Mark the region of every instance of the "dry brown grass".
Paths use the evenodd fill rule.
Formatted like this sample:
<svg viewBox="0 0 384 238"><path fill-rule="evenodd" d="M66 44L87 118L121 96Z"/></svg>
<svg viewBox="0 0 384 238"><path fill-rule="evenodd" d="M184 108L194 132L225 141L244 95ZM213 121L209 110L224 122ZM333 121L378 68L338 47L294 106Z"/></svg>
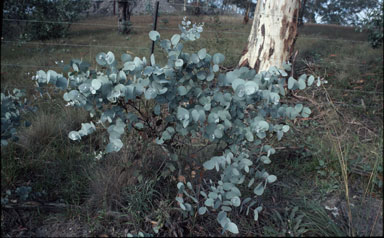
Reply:
<svg viewBox="0 0 384 238"><path fill-rule="evenodd" d="M63 107L62 105L62 110L56 113L52 112L48 112L43 110L39 110L36 115L32 118L31 122L31 126L27 128L20 132L20 145L30 150L37 151L41 150L45 147L54 142L67 140L68 133L72 130L79 130L82 123L87 121L88 115L84 110L75 108Z"/></svg>

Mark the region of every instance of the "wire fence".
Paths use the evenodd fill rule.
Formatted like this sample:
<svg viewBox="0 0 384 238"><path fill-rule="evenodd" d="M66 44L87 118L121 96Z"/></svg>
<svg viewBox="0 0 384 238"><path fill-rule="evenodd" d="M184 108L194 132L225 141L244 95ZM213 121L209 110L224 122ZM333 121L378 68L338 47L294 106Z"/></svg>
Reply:
<svg viewBox="0 0 384 238"><path fill-rule="evenodd" d="M92 26L99 26L106 27L117 28L117 24L108 24L92 23L70 22L48 21L35 20L15 19L3 18L3 21L14 22L19 22L38 23L61 24L79 25ZM316 37L312 37L305 35L298 35L301 39L321 41L328 41L343 42L360 43L358 44L365 43L369 43L368 41L358 40L345 39L333 38ZM204 30L204 33L226 34L246 36L249 36L249 32L242 32L223 30L214 31L210 30ZM176 31L180 31L180 29L176 27L160 27L156 30ZM151 30L151 26L143 26L133 25L129 28L136 29L142 29ZM280 37L280 35L273 35L269 34L268 37Z"/></svg>
<svg viewBox="0 0 384 238"><path fill-rule="evenodd" d="M93 61L92 53L93 53L92 49L98 49L102 48L146 51L150 52L149 41L148 42L148 47L135 47L123 45L95 44L66 43L44 42L25 42L18 40L1 39L2 47L5 46L12 45L21 47L24 46L71 47L83 47L89 49L89 60ZM21 22L31 24L45 23L52 24L64 24L76 26L105 27L113 29L117 29L117 24L111 24L87 22L73 22L51 21L27 19L7 18L3 18L3 22L11 23L12 22ZM332 60L313 62L313 66L326 69L333 65L338 65L368 68L373 67L371 65L353 60L343 59L343 61L339 62ZM245 32L233 31L237 29L213 30L207 30L205 29L202 34L202 38L204 38L204 33L212 33L219 37L226 37L226 40L238 41L232 36L241 36L246 39L250 32ZM359 44L368 44L368 41L336 38L330 38L306 35L299 35L299 39L318 41L324 41ZM61 67L57 65L19 64L4 62L0 67L18 67L40 69L45 68L60 69ZM335 91L353 93L362 93L376 95L383 95L384 92L342 89L334 89L330 88L329 91ZM131 29L141 29L146 32L152 29L150 25L146 26L138 24L131 25ZM180 31L180 29L176 27L166 27L162 26L157 28L160 33L163 31ZM241 59L241 52L235 53L228 52L226 51L224 55ZM370 76L383 76L382 72L378 73L370 73ZM282 17L282 15L276 14L262 14L274 17ZM214 7L206 6L202 6L202 8L208 8L217 9ZM187 7L196 7L196 5L186 4ZM184 7L184 4L173 3L172 5L179 5ZM104 2L106 1L92 0L92 2ZM278 35L268 35L271 37L281 37ZM110 0L111 3L116 1ZM305 64L309 62L301 62Z"/></svg>

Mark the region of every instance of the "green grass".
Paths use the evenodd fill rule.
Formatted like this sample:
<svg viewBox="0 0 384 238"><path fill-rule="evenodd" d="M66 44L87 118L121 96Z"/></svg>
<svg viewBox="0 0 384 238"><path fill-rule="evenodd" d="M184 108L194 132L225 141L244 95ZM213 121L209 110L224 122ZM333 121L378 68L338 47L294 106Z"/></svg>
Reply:
<svg viewBox="0 0 384 238"><path fill-rule="evenodd" d="M26 89L29 101L40 109L25 116L32 122L31 128L21 128L21 140L1 150L1 191L3 198L6 190L14 190L21 186L32 186L32 193L45 192L39 199L44 202L63 201L69 204L80 205L81 209L68 209L64 217L78 223L94 235L105 234L125 236L127 230L134 235L140 231L154 234L154 227L159 228L159 235L221 236L221 232L217 225L215 214L190 218L182 216L174 200L177 180L174 174L162 174L160 168L163 164L162 152L139 135L131 133L126 136L126 147L120 152L95 162L93 152L104 148L106 135L102 130L80 142L70 142L67 136L69 131L79 129L81 124L89 119L84 111L63 106L62 93L49 90L51 98L47 95L40 96L34 91L31 77L39 69L48 70L58 61L82 58L96 65L94 58L98 52L112 50L116 56L126 52L141 57L149 58L151 42L148 37L151 21L149 16L135 16L132 20L135 27L128 37L117 33L114 26L117 21L115 17L88 19L84 23L111 25L107 26L73 25L68 38L37 42L1 43L1 91L5 92L15 87ZM377 224L382 223L382 215L376 212L382 210L383 146L383 58L382 49L373 50L367 42L348 42L348 40L366 41L366 33L356 33L352 28L329 26L308 25L301 29L295 48L299 53L295 63L295 74L308 73L324 78L329 82L324 88L309 90L293 98L288 98L289 102L302 103L311 107L313 114L309 120L289 122L292 129L280 142L272 140L267 142L279 149L267 171L277 175L278 181L268 189L262 199L264 206L259 222L250 222L253 218L235 211L230 215L232 220L239 221L240 234L246 236L290 235L317 236L380 235ZM210 54L220 52L226 55L225 68L235 67L246 44L250 25L243 25L241 18L224 16L217 19L205 17L192 17L193 22L205 21L205 29L200 40L185 45L188 52L206 48ZM187 179L191 178L191 172L200 172L196 165L215 151L210 147L196 153L191 153L198 148L185 148L181 153L186 156L193 154L193 160L185 171ZM167 16L168 24L160 24L158 30L163 38L170 38L183 17L177 16ZM340 215L335 217L324 207L332 201L336 201L335 206L339 208ZM2 225L7 227L6 234L14 234L17 223L7 223L7 217L2 218ZM41 212L42 222L61 217L57 214ZM159 48L154 48L157 62L165 63L166 59ZM362 224L363 219L368 220L367 225ZM31 220L38 215L32 213Z"/></svg>

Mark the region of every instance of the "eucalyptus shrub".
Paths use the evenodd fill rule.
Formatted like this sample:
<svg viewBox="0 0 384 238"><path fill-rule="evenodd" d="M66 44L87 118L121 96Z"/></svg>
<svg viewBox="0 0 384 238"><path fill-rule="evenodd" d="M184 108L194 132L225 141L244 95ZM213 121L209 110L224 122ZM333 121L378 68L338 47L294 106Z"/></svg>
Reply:
<svg viewBox="0 0 384 238"><path fill-rule="evenodd" d="M12 92L7 95L1 92L1 146L7 146L9 140L14 141L18 140L17 132L17 128L21 125L21 113L26 102L26 98L22 98L25 96L25 93L15 87ZM29 122L26 122L25 126L29 126Z"/></svg>
<svg viewBox="0 0 384 238"><path fill-rule="evenodd" d="M106 128L109 134L109 143L105 148L106 153L119 151L123 146L121 136L127 131L135 130L144 132L169 155L170 160L178 162L180 174L183 158L178 158L174 144L180 138L191 141L196 138L207 141L212 144L219 143L223 146L221 155L212 157L203 163L204 169L216 171L218 180L208 182L197 188L190 182L177 184L180 193L185 194L185 200L179 195L176 199L185 215L194 215L197 211L201 216L208 212L218 212L217 219L223 230L238 234L238 228L227 215L234 208L246 209L247 214L251 211L256 221L261 208L258 197L262 195L267 185L276 181L277 177L264 170L263 165L271 163L270 156L275 153L275 149L263 143L264 139L276 136L279 141L291 127L282 123L286 119L292 120L298 117L309 117L311 110L301 104L293 105L282 104L279 99L287 94L287 90L302 90L313 84L316 79L312 76L302 75L297 80L287 75L291 65L285 64L283 70L272 66L268 71L256 74L255 70L243 67L226 73L220 73L219 65L223 63L225 58L221 53L211 54L204 48L195 53L184 52L184 42L198 40L203 29L203 25L192 24L184 19L179 27L182 33L173 35L171 39L161 39L158 31L150 31L149 36L167 55L168 63L164 66L157 65L155 55L151 55L149 61L126 54L121 55L122 66L119 67L115 55L111 52L97 54L96 60L103 70L97 71L89 69L89 64L80 60L72 60L66 71L68 77L51 70L45 72L40 70L34 78L39 87L49 83L67 91L62 95L67 104L85 108L93 118L91 122L83 123L80 130L69 132L70 140L77 140L96 131L96 125ZM242 198L240 189L253 189L253 197Z"/></svg>

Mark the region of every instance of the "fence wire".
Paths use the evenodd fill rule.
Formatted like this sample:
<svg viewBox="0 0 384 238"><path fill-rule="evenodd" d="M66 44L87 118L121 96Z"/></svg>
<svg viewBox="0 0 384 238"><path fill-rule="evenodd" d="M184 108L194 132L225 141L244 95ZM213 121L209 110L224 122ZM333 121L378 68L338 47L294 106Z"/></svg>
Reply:
<svg viewBox="0 0 384 238"><path fill-rule="evenodd" d="M39 23L62 24L80 25L95 26L99 26L115 28L117 27L117 25L107 24L92 23L70 22L48 21L35 20L15 19L3 18L3 21L17 21L22 22ZM353 40L347 39L349 40L343 39L336 39L320 37L311 37L304 35L299 35L299 38L311 40L330 41L341 42L364 43L370 43L367 41ZM203 33L227 34L249 36L249 33L245 32L240 32L224 30L216 31L208 30L204 30ZM159 30L174 31L180 31L180 29L175 27L174 28L168 27L160 27L156 30L161 31ZM133 25L129 27L132 28L152 30L150 26L141 26ZM270 35L270 34L267 36L272 37L280 37L280 35Z"/></svg>
<svg viewBox="0 0 384 238"><path fill-rule="evenodd" d="M90 49L90 59L91 61L92 48L105 48L141 50L149 51L149 48L141 47L134 47L118 45L109 45L87 44L64 43L40 42L25 42L21 43L20 41L4 40L2 39L1 43L16 44L19 46L24 45L40 45L49 46L72 47L85 47ZM75 22L48 21L25 19L19 19L3 18L3 21L8 22L44 23L57 24L65 24L89 26L98 26L103 27L116 28L117 25L97 23ZM312 37L305 35L299 35L300 39L324 41L344 42L353 43L368 43L368 41L363 41L347 39L316 37ZM317 67L327 68L332 65L343 65L371 67L370 65L361 63L351 62L353 63L345 62L341 63L333 61L329 61L325 62L310 62ZM1 63L2 67L15 67L38 68L61 68L59 65L35 65L23 64ZM249 33L227 30L214 31L212 30L204 30L203 33L208 33L238 35L248 37ZM382 94L384 92L340 89L330 89L330 91L339 91L353 93ZM179 28L175 27L159 27L157 31L179 31ZM136 29L142 29L151 30L150 26L133 25L131 28ZM240 58L242 53L235 54L226 52L225 55ZM178 5L190 7L196 7L196 5L186 4L187 5L182 4L172 3L172 5ZM283 15L275 14L261 14L264 15L268 15L274 17L280 17ZM204 9L210 8L218 9L214 7L204 6L199 6ZM90 0L93 2L104 2L106 1L94 0ZM382 76L384 74L381 73L377 74L370 74L373 76L378 75ZM271 37L278 37L278 35L268 35ZM115 2L114 0L110 0L110 2ZM28 89L28 86L24 87Z"/></svg>

